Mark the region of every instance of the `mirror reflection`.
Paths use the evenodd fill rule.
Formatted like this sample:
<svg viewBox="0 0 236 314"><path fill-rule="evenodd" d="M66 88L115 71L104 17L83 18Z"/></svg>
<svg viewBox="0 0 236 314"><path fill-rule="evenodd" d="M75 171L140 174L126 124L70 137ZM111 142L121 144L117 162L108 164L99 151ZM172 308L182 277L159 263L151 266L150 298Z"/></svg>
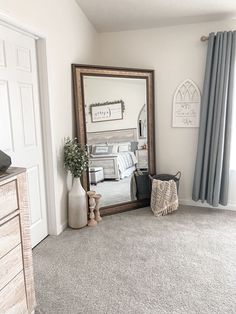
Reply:
<svg viewBox="0 0 236 314"><path fill-rule="evenodd" d="M90 190L94 190L102 195L102 206L106 206L114 204L127 202L135 200L140 197L137 194L137 180L134 180L134 171L139 170L148 171L147 119L147 111L146 80L138 78L129 78L98 76L84 76L83 80L87 141L89 152L90 165L89 172Z"/></svg>

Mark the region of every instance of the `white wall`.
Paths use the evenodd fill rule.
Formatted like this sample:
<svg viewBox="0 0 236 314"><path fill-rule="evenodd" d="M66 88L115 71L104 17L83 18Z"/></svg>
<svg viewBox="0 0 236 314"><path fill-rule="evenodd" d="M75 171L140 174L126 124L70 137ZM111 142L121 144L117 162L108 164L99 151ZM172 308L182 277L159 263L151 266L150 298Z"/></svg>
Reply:
<svg viewBox="0 0 236 314"><path fill-rule="evenodd" d="M114 130L124 129L131 128L136 128L138 133L138 116L142 108L146 102L146 80L141 79L134 79L94 77L86 77L84 80L84 94L86 107L87 129L88 132L94 132ZM91 116L89 113L89 106L92 104L101 102L102 103L108 101L114 101L117 100L123 100L125 107L122 120L107 121L95 123L91 122Z"/></svg>
<svg viewBox="0 0 236 314"><path fill-rule="evenodd" d="M65 136L73 134L73 115L71 77L71 63L82 63L147 68L155 69L156 73L155 91L156 95L156 132L157 166L158 172L174 172L180 169L183 173L183 179L181 185L180 197L185 200L191 200L191 193L197 142L197 129L171 129L172 96L177 85L188 77L192 79L202 88L207 44L199 41L200 36L211 31L236 29L236 21L230 21L180 26L138 31L101 34L97 35L94 29L74 0L0 0L0 11L19 21L23 25L46 36L49 88L49 97L52 122L54 175L56 208L56 228L53 233L59 233L67 221L67 202L65 180L65 173L63 168L62 155L63 140ZM99 39L98 46L95 42Z"/></svg>
<svg viewBox="0 0 236 314"><path fill-rule="evenodd" d="M99 34L99 53L97 56L97 63L104 65L109 65L126 67L149 68L155 70L155 83L156 105L155 117L156 125L156 153L157 171L163 173L174 173L181 170L183 176L181 180L180 198L183 203L191 203L192 187L197 146L198 129L186 128L171 128L172 106L172 98L176 88L181 82L187 78L192 79L199 87L202 91L207 46L207 42L201 42L200 37L209 33L224 30L236 29L236 20L233 21L222 21L206 23L167 27L145 30L131 31ZM233 187L230 197L231 201L235 203L236 199L233 193Z"/></svg>
<svg viewBox="0 0 236 314"><path fill-rule="evenodd" d="M46 38L49 90L49 96L51 116L52 120L53 152L56 212L56 228L52 231L55 233L60 233L67 220L67 193L65 183L65 174L63 166L62 149L64 137L73 134L73 123L74 119L73 115L72 96L71 73L71 63L93 63L93 52L95 51L96 37L96 32L78 6L74 0L6 0L1 0L0 5L0 13L4 13L17 21L24 26L43 34Z"/></svg>

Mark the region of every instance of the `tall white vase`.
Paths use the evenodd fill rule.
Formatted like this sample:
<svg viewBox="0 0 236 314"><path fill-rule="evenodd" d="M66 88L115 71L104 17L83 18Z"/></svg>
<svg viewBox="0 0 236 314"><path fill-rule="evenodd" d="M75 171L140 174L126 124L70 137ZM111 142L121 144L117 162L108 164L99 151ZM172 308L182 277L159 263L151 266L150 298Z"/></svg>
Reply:
<svg viewBox="0 0 236 314"><path fill-rule="evenodd" d="M72 188L73 184L73 176L70 170L69 172L68 170L66 180L67 189L69 192Z"/></svg>
<svg viewBox="0 0 236 314"><path fill-rule="evenodd" d="M79 229L87 225L88 221L87 206L87 197L86 193L81 184L80 178L74 178L72 187L70 191L69 192L69 200L68 217L69 215L68 223L71 228Z"/></svg>

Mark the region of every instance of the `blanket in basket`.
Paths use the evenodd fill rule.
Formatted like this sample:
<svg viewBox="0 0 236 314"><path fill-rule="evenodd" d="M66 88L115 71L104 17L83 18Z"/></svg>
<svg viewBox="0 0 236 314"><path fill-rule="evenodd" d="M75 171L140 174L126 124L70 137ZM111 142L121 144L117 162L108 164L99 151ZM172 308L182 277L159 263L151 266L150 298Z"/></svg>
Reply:
<svg viewBox="0 0 236 314"><path fill-rule="evenodd" d="M155 216L165 215L174 211L178 209L178 200L177 189L176 184L174 180L164 181L153 179L152 184L151 204L151 208Z"/></svg>

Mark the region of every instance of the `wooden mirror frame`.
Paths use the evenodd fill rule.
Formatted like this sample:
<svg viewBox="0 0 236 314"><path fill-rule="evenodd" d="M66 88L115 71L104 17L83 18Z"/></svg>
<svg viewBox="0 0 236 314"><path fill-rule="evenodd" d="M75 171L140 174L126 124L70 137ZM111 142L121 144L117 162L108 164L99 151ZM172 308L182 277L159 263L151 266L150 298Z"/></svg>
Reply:
<svg viewBox="0 0 236 314"><path fill-rule="evenodd" d="M154 70L139 69L131 68L124 68L104 66L85 65L77 64L72 64L73 89L76 122L76 136L79 143L83 145L87 144L87 138L84 101L83 76L93 76L116 77L144 79L146 80L147 97L147 123L148 127L147 134L148 152L149 174L156 174L155 153L155 139L154 106ZM113 214L148 206L150 203L150 199L143 200L139 200L116 204L103 207L100 209L102 215ZM82 176L82 184L86 191L88 191L90 187L89 182L89 172L88 172Z"/></svg>

